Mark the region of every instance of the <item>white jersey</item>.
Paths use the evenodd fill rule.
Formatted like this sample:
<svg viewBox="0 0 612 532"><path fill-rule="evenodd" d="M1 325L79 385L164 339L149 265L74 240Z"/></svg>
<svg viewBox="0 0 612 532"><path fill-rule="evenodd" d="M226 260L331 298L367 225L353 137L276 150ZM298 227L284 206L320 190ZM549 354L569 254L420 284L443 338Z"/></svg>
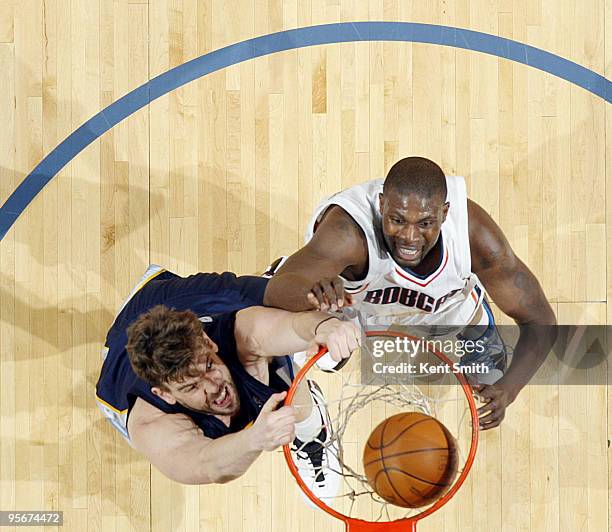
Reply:
<svg viewBox="0 0 612 532"><path fill-rule="evenodd" d="M317 223L332 204L343 208L361 228L366 237L368 246L368 271L363 279L356 281L344 279L346 291L353 295L355 309L367 316L377 315L380 323L398 322L413 325L465 326L470 323L482 301L484 292L476 275L472 273L468 229L467 198L464 178L457 176L447 176L447 200L450 204L448 215L442 226L440 235L442 250L440 263L429 275L422 276L397 264L387 249L382 232L382 220L379 209L379 195L383 189L383 180L379 179L349 188L326 199L318 206L307 228L306 241L311 239Z"/></svg>

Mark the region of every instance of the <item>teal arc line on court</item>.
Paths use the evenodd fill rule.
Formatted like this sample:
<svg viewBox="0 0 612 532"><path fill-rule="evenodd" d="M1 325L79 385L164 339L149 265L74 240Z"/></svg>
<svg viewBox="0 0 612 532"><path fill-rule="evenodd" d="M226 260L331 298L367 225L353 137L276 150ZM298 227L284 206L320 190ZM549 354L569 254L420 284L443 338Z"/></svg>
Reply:
<svg viewBox="0 0 612 532"><path fill-rule="evenodd" d="M446 26L405 22L345 22L292 29L250 39L217 50L178 66L152 79L119 99L98 113L73 132L43 159L23 180L0 208L0 241L4 237L19 216L42 189L61 169L86 147L118 123L151 102L169 92L203 76L241 62L274 53L310 46L348 42L371 41L389 41L414 42L447 46L485 53L517 62L536 68L568 81L602 98L609 103L612 98L612 83L605 77L576 63L541 49L509 39L471 30Z"/></svg>

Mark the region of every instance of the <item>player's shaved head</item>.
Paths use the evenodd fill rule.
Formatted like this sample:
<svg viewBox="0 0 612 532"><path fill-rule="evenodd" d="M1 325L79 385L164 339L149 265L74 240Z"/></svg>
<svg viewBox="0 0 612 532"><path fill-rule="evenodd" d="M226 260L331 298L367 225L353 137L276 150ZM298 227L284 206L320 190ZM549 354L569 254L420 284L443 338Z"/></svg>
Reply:
<svg viewBox="0 0 612 532"><path fill-rule="evenodd" d="M402 196L411 195L417 195L423 198L428 198L439 197L443 203L446 198L447 192L446 179L443 171L436 163L428 159L421 157L407 157L400 160L392 166L388 173L384 183L383 194L386 195L393 193L397 193Z"/></svg>
<svg viewBox="0 0 612 532"><path fill-rule="evenodd" d="M402 267L415 268L425 259L438 241L442 225L446 218L450 205L446 200L447 193L446 178L440 167L431 160L420 157L406 157L392 166L384 183L383 193L379 195L379 208L382 220L382 232L386 245L394 260Z"/></svg>

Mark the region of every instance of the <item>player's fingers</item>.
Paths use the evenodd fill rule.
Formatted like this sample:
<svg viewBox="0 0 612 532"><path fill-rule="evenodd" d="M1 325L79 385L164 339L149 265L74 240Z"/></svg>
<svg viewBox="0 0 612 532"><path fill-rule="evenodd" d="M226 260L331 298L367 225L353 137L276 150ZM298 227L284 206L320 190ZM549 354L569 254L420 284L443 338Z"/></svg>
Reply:
<svg viewBox="0 0 612 532"><path fill-rule="evenodd" d="M344 334L338 335L337 342L337 346L339 358L339 361L349 357L352 351L349 347L348 341L348 337Z"/></svg>
<svg viewBox="0 0 612 532"><path fill-rule="evenodd" d="M285 406L280 410L273 413L277 422L280 423L295 422L296 417L297 413L295 407L291 406Z"/></svg>
<svg viewBox="0 0 612 532"><path fill-rule="evenodd" d="M285 432L288 430L294 430L296 422L296 416L294 415L290 417L284 418L278 423L277 427L277 431L281 432Z"/></svg>
<svg viewBox="0 0 612 532"><path fill-rule="evenodd" d="M353 336L344 335L342 339L341 346L343 350L342 355L343 359L349 358L351 354L356 347L353 341L355 339L351 337Z"/></svg>
<svg viewBox="0 0 612 532"><path fill-rule="evenodd" d="M330 355L334 361L339 362L344 358L343 354L346 350L346 342L343 342L343 337L339 335L335 334L328 338L328 344L327 342L328 351Z"/></svg>
<svg viewBox="0 0 612 532"><path fill-rule="evenodd" d="M320 310L320 304L317 298L313 292L312 291L307 294L307 300L308 302L314 310Z"/></svg>
<svg viewBox="0 0 612 532"><path fill-rule="evenodd" d="M481 401L486 402L488 402L496 398L498 394L496 390L493 387L489 386L483 386L478 392Z"/></svg>
<svg viewBox="0 0 612 532"><path fill-rule="evenodd" d="M292 406L284 406L270 414L270 418L275 424L279 424L292 421L295 422L296 412L295 408Z"/></svg>
<svg viewBox="0 0 612 532"><path fill-rule="evenodd" d="M282 427L282 430L276 431L273 435L273 440L278 442L281 444L280 442L289 438L289 441L293 441L295 438L294 434L294 430L295 430L293 426Z"/></svg>
<svg viewBox="0 0 612 532"><path fill-rule="evenodd" d="M339 308L343 307L345 302L344 299L344 287L342 279L339 277L335 277L332 281L332 287L335 293L337 303Z"/></svg>
<svg viewBox="0 0 612 532"><path fill-rule="evenodd" d="M359 346L359 342L357 338L350 336L351 337L347 337L347 345L348 353L347 357L351 355Z"/></svg>
<svg viewBox="0 0 612 532"><path fill-rule="evenodd" d="M329 308L327 301L320 283L318 283L312 287L311 291L317 299L319 306L319 310L324 311L328 310Z"/></svg>
<svg viewBox="0 0 612 532"><path fill-rule="evenodd" d="M332 311L336 311L338 307L338 299L331 280L326 279L321 283L323 287L325 297L329 303L330 307Z"/></svg>
<svg viewBox="0 0 612 532"><path fill-rule="evenodd" d="M293 432L289 432L282 435L278 438L278 442L279 446L285 445L289 444L295 440L295 433Z"/></svg>
<svg viewBox="0 0 612 532"><path fill-rule="evenodd" d="M284 422L276 425L271 433L275 435L277 438L283 435L292 433L295 429L295 419L290 422Z"/></svg>
<svg viewBox="0 0 612 532"><path fill-rule="evenodd" d="M312 342L308 347L306 350L306 355L309 359L310 358L317 354L319 350L319 344L315 342Z"/></svg>
<svg viewBox="0 0 612 532"><path fill-rule="evenodd" d="M352 305L354 302L353 296L349 293L345 291L343 297L345 305L348 306Z"/></svg>
<svg viewBox="0 0 612 532"><path fill-rule="evenodd" d="M490 409L492 410L479 411L479 423L482 424L487 422L491 420L491 419L495 419L499 412L495 409Z"/></svg>
<svg viewBox="0 0 612 532"><path fill-rule="evenodd" d="M286 391L278 393L272 394L263 406L261 410L260 415L262 413L273 412L280 403L286 398L287 392Z"/></svg>
<svg viewBox="0 0 612 532"><path fill-rule="evenodd" d="M281 417L272 417L268 419L266 424L267 430L271 433L277 433L282 430L288 426L295 424L295 417L288 417L285 416Z"/></svg>
<svg viewBox="0 0 612 532"><path fill-rule="evenodd" d="M488 402L483 406L481 407L477 410L479 417L484 415L486 412L490 412L494 411L497 407L498 406L496 400L492 400Z"/></svg>
<svg viewBox="0 0 612 532"><path fill-rule="evenodd" d="M282 435L293 432L295 429L295 422L286 423L278 424L272 427L270 427L268 432L272 437L277 439L281 437Z"/></svg>
<svg viewBox="0 0 612 532"><path fill-rule="evenodd" d="M338 362L341 360L338 355L338 348L336 340L334 336L330 336L327 340L326 345L328 351L328 355L335 361Z"/></svg>
<svg viewBox="0 0 612 532"><path fill-rule="evenodd" d="M280 416L290 414L295 414L296 410L295 406L291 405L283 405L281 408L277 409L275 413ZM282 392L285 393L287 392Z"/></svg>
<svg viewBox="0 0 612 532"><path fill-rule="evenodd" d="M488 415L486 419L479 422L479 427L480 425L481 430L488 430L496 427L500 425L503 420L505 416L505 412L499 411L489 417Z"/></svg>
<svg viewBox="0 0 612 532"><path fill-rule="evenodd" d="M347 335L348 345L351 352L358 348L361 344L361 333L358 328L354 325L350 323L349 328Z"/></svg>
<svg viewBox="0 0 612 532"><path fill-rule="evenodd" d="M503 419L505 411L505 409L499 406L495 406L497 407L490 411L485 415L480 415L479 420L479 424L481 427L489 424L496 421Z"/></svg>

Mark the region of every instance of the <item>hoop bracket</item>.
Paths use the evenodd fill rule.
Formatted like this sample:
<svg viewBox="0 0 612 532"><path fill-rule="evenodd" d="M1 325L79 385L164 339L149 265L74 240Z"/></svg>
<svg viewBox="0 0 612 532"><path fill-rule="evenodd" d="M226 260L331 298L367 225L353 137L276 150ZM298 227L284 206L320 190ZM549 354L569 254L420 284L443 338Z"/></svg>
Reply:
<svg viewBox="0 0 612 532"><path fill-rule="evenodd" d="M356 519L353 519L345 521L347 532L416 532L416 522L414 521L405 520L388 522L369 522Z"/></svg>

